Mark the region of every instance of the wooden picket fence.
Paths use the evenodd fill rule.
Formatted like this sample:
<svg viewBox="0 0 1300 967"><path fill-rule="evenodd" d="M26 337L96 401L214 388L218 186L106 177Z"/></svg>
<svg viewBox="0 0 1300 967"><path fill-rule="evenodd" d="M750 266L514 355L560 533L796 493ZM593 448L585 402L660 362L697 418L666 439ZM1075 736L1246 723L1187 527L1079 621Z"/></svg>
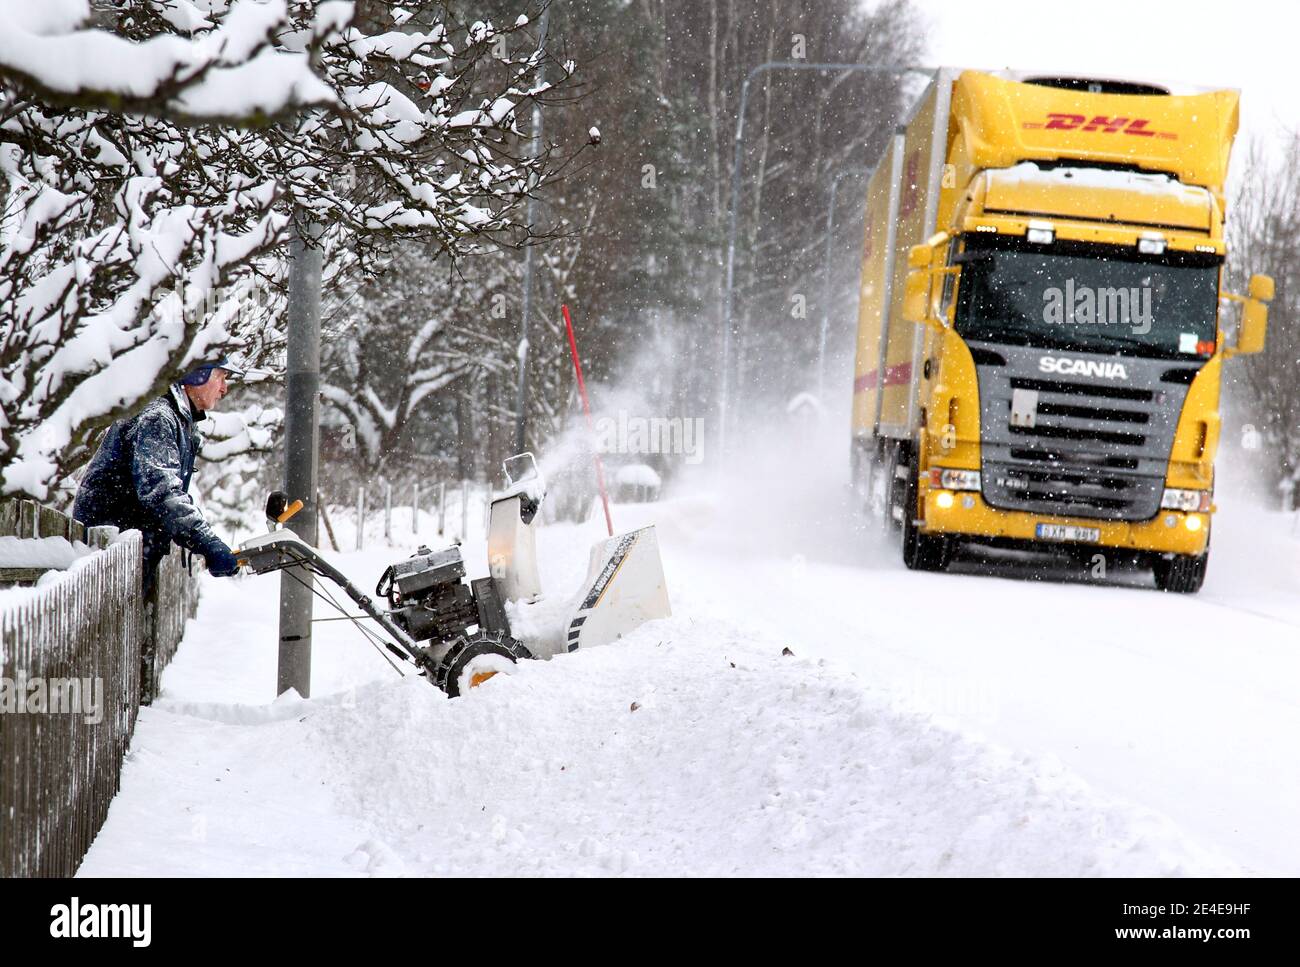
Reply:
<svg viewBox="0 0 1300 967"><path fill-rule="evenodd" d="M73 875L102 825L119 786L122 762L131 740L139 706L153 697L141 694L175 653L187 618L194 614L198 599L198 577L190 575L175 550L160 565L155 603L146 602L141 596L142 538L134 531L116 537L113 528L86 528L57 512L25 501L0 501L0 536L37 537L61 536L89 543L96 551L79 560L69 574L51 584L0 596L0 688L10 689L7 699L0 703L0 877ZM24 585L30 577L5 568L0 579Z"/></svg>

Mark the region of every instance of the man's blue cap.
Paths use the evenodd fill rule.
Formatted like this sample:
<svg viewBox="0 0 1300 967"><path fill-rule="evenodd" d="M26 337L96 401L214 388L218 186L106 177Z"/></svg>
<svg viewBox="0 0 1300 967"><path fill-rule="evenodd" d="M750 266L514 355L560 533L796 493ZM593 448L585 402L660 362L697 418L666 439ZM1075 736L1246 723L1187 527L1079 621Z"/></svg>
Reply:
<svg viewBox="0 0 1300 967"><path fill-rule="evenodd" d="M202 386L208 381L213 370L219 368L226 371L228 379L232 381L239 379L244 375L244 371L234 366L225 355L216 360L201 362L176 381L183 386Z"/></svg>

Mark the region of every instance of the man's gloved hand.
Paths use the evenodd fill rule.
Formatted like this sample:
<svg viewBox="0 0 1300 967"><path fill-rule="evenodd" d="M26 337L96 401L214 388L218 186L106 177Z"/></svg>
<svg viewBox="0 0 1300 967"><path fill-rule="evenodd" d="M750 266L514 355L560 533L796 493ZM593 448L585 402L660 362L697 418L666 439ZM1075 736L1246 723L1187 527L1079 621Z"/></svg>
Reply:
<svg viewBox="0 0 1300 967"><path fill-rule="evenodd" d="M202 553L209 573L216 577L234 576L240 568L234 555L224 543L219 543L210 547Z"/></svg>

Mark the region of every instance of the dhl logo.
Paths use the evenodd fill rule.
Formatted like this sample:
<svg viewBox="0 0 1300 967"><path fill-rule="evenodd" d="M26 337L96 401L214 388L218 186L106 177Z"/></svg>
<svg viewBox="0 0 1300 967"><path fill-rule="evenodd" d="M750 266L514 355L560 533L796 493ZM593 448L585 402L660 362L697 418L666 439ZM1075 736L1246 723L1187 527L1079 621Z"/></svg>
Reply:
<svg viewBox="0 0 1300 967"><path fill-rule="evenodd" d="M1128 135L1169 139L1177 139L1177 134L1170 132L1148 130L1149 119L1141 118L1094 116L1090 118L1084 115L1061 113L1048 113L1046 122L1024 122L1022 126L1027 129L1079 130L1089 132L1098 132L1110 134L1121 133Z"/></svg>

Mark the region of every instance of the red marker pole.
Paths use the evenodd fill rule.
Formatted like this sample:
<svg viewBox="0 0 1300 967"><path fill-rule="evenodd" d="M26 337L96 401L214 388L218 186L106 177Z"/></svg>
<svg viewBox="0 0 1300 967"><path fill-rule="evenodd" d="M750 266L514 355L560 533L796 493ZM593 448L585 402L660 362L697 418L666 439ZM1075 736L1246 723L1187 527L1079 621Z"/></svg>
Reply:
<svg viewBox="0 0 1300 967"><path fill-rule="evenodd" d="M593 420L581 368L574 330L567 304L562 306L562 313L565 321L578 387L584 410L589 431L592 435L594 444L595 433ZM614 535L602 463L599 453L593 446L594 463L609 536Z"/></svg>

